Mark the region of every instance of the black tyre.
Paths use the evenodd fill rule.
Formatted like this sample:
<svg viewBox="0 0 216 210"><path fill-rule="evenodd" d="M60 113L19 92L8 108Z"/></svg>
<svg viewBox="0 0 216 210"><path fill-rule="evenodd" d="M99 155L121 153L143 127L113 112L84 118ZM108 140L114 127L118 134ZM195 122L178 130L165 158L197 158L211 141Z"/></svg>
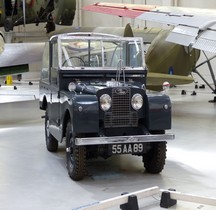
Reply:
<svg viewBox="0 0 216 210"><path fill-rule="evenodd" d="M83 146L78 147L74 145L74 135L72 129L71 123L69 122L67 123L66 134L66 162L68 173L71 178L76 181L83 179L84 175L85 177L86 161L86 148Z"/></svg>
<svg viewBox="0 0 216 210"><path fill-rule="evenodd" d="M52 135L51 133L50 135L49 126L49 120L48 113L46 110L45 117L45 137L47 150L51 152L56 152L58 149L58 142Z"/></svg>
<svg viewBox="0 0 216 210"><path fill-rule="evenodd" d="M166 154L166 142L154 142L156 143L152 143L151 148L147 153L143 155L143 160L145 169L147 170L145 171L153 174L157 174L160 173L163 169L165 164Z"/></svg>

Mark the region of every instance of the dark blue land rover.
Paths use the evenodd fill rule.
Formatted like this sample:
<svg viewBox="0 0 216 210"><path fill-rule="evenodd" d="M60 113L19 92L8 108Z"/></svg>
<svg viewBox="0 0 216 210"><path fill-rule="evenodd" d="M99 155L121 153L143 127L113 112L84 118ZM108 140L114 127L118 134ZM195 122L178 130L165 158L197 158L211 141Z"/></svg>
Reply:
<svg viewBox="0 0 216 210"><path fill-rule="evenodd" d="M40 109L45 110L45 129L46 145L49 152L56 152L58 148L58 143L66 142L66 159L69 176L74 180L80 180L85 176L86 170L86 161L91 158L96 158L100 156L107 158L113 155L125 154L129 154L142 156L146 171L152 173L160 173L165 165L166 153L166 141L174 139L174 134L165 134L165 130L171 129L171 103L169 97L164 94L147 94L145 86L146 82L147 71L144 67L144 57L143 42L141 38L128 38L108 35L104 34L82 33L54 35L46 45L43 57L43 65L41 73L40 88Z"/></svg>

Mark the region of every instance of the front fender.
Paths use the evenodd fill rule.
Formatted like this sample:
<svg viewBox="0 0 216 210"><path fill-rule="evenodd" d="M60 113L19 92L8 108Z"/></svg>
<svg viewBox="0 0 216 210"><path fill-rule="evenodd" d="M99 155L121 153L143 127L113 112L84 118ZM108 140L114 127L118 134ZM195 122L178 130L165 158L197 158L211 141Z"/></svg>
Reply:
<svg viewBox="0 0 216 210"><path fill-rule="evenodd" d="M162 95L159 94L155 95L147 95L146 111L147 117L147 122L146 122L148 130L153 130L151 131L158 130L164 130L171 129L171 102L169 96L161 94Z"/></svg>
<svg viewBox="0 0 216 210"><path fill-rule="evenodd" d="M73 99L73 120L72 118L74 132L77 133L98 133L99 131L99 111L98 100L96 96L94 95L75 95Z"/></svg>

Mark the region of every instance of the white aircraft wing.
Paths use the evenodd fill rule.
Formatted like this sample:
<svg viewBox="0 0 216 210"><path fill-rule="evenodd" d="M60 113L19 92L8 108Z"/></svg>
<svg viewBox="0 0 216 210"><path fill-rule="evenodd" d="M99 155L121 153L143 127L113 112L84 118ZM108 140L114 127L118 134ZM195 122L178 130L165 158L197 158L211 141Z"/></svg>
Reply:
<svg viewBox="0 0 216 210"><path fill-rule="evenodd" d="M29 64L42 61L43 53L43 51L45 43L12 43L8 44L3 42L5 41L0 39L0 76L10 75L14 74L18 74L29 71Z"/></svg>
<svg viewBox="0 0 216 210"><path fill-rule="evenodd" d="M9 44L5 43L3 52L0 55L0 67L17 66L17 65L28 64L37 62L42 61L43 52L44 44L46 43L42 42L44 43L11 43Z"/></svg>
<svg viewBox="0 0 216 210"><path fill-rule="evenodd" d="M134 18L162 23L173 25L175 26L167 38L167 42L168 41L186 46L190 46L194 48L215 53L216 53L216 10L210 9L201 9L178 7L172 7L160 6L146 5L130 4L108 3L95 3L95 4L83 7L84 10L97 12L125 17Z"/></svg>

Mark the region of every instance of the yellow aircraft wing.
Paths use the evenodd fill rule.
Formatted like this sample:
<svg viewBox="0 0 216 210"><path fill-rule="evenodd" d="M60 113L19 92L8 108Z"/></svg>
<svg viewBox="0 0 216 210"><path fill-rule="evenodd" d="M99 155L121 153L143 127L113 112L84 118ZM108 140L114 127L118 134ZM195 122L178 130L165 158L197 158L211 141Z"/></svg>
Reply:
<svg viewBox="0 0 216 210"><path fill-rule="evenodd" d="M167 38L167 42L168 41L186 46L190 46L194 48L215 53L216 51L216 10L210 9L201 9L178 7L156 6L149 5L129 4L107 3L98 3L84 7L83 10L93 11L108 14L126 17L152 21L168 24L174 25L175 27Z"/></svg>
<svg viewBox="0 0 216 210"><path fill-rule="evenodd" d="M178 85L189 84L193 82L194 81L192 77L190 76L173 75L157 73L149 72L147 74L147 89L155 90L159 91L162 90L163 83L165 82L169 82L170 86Z"/></svg>

